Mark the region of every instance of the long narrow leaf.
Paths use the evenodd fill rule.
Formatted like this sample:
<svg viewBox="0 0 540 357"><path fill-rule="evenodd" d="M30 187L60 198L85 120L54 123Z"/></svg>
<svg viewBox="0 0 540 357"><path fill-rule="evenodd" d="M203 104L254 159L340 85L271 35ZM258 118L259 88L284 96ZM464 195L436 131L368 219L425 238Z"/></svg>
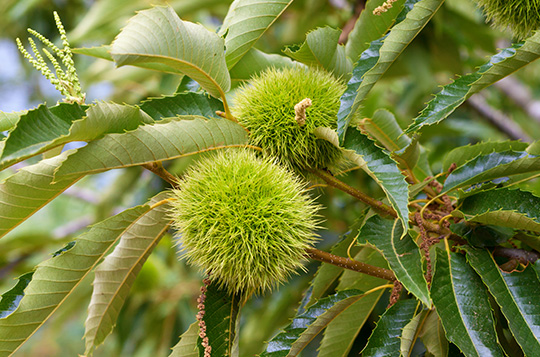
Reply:
<svg viewBox="0 0 540 357"><path fill-rule="evenodd" d="M138 165L163 160L168 160L195 153L228 146L242 146L247 144L247 134L244 128L230 120L222 119L209 119L196 116L192 117L170 118L151 125L142 126L135 130L121 134L113 134L107 135L102 139L94 141L68 157L55 174L56 180L77 175L98 173L111 169Z"/></svg>
<svg viewBox="0 0 540 357"><path fill-rule="evenodd" d="M427 282L422 269L422 260L418 246L416 244L408 234L403 237L403 230L401 224L398 224L398 220L392 221L383 219L379 216L373 216L367 221L358 237L359 243L364 243L368 242L374 245L383 255L396 275L396 278L403 284L405 288L419 299L427 306L431 306Z"/></svg>
<svg viewBox="0 0 540 357"><path fill-rule="evenodd" d="M225 60L224 47L224 42L221 37L200 25L181 20L171 7L155 7L148 10L140 11L131 19L112 44L110 52L118 66L127 65L133 65L171 73L184 74L196 81L213 96L224 98L224 93L230 89L230 79Z"/></svg>
<svg viewBox="0 0 540 357"><path fill-rule="evenodd" d="M120 242L114 249L95 270L94 288L85 325L86 329L85 335L86 347L85 355L91 354L95 348L102 343L112 330L122 307L137 276L145 262L170 224L170 219L167 219L167 206L161 205L154 209L138 220L137 224L120 237ZM149 202L153 204L167 197L167 193L160 193Z"/></svg>
<svg viewBox="0 0 540 357"><path fill-rule="evenodd" d="M408 0L405 5L404 10L406 17L400 22L393 27L388 36L382 39L382 46L380 46L381 40L377 40L373 41L369 49L364 52L356 64L353 72L353 76L349 82L347 89L341 98L341 105L338 114L338 133L341 143L345 138L345 134L349 125L350 121L373 86L382 76L403 51L412 41L424 27L443 3L445 0ZM408 5L408 3L415 5L411 9Z"/></svg>
<svg viewBox="0 0 540 357"><path fill-rule="evenodd" d="M491 58L487 63L480 67L478 71L461 77L446 86L432 99L421 113L407 129L406 133L418 131L422 126L438 123L446 118L469 97L486 87L509 75L540 57L540 33L536 33L523 43L518 43L502 50Z"/></svg>
<svg viewBox="0 0 540 357"><path fill-rule="evenodd" d="M276 20L292 2L292 0L236 0L229 6L229 11L225 18L218 34L225 37L226 57L227 67L231 70L238 62L253 46L256 42L263 34Z"/></svg>
<svg viewBox="0 0 540 357"><path fill-rule="evenodd" d="M7 178L0 183L0 236L1 238L32 215L42 207L51 201L69 187L79 180L82 177L75 175L68 178L60 179L53 183L53 173L71 152L67 151L53 158L44 160L34 165L25 167Z"/></svg>
<svg viewBox="0 0 540 357"><path fill-rule="evenodd" d="M527 356L535 356L540 350L540 305L532 302L537 299L540 288L540 281L534 270L531 266L527 266L523 271L516 271L508 273L501 271L494 260L493 256L484 250L471 249L467 249L467 260L480 276L497 302L508 321L508 324L516 340Z"/></svg>
<svg viewBox="0 0 540 357"><path fill-rule="evenodd" d="M158 98L154 98L148 99L141 103L140 109L148 114L156 121L166 118L187 115L196 115L211 118L219 118L215 111L224 111L223 103L217 99L202 93L197 93L190 92L186 93L182 93L171 96L165 96Z"/></svg>
<svg viewBox="0 0 540 357"><path fill-rule="evenodd" d="M191 324L186 332L180 336L180 340L172 349L172 351L169 357L199 357L197 342L198 338L199 330L198 321Z"/></svg>
<svg viewBox="0 0 540 357"><path fill-rule="evenodd" d="M446 193L459 188L481 183L498 178L531 172L540 171L540 157L533 156L524 151L503 151L480 156L455 169L446 179L442 193Z"/></svg>
<svg viewBox="0 0 540 357"><path fill-rule="evenodd" d="M295 317L289 326L282 332L272 339L269 343L266 350L261 356L283 357L286 356L298 356L299 354L315 336L321 332L333 319L353 304L361 299L365 296L360 290L349 290L341 291L334 295L322 299L317 302Z"/></svg>
<svg viewBox="0 0 540 357"><path fill-rule="evenodd" d="M512 190L505 188L501 188L482 192L465 198L460 206L459 211L466 220L476 222L531 231L540 232L540 198L529 192L521 191L516 189Z"/></svg>
<svg viewBox="0 0 540 357"><path fill-rule="evenodd" d="M237 325L241 302L238 296L230 296L226 290L218 288L217 284L211 284L208 287L206 294L205 307L205 311L203 319L206 327L206 335L208 338L208 342L212 349L212 355L221 356L229 356L233 355L233 351L238 348L234 346L236 339ZM198 344L200 356L204 354L204 348L202 345L202 339L198 339Z"/></svg>
<svg viewBox="0 0 540 357"><path fill-rule="evenodd" d="M463 256L457 253L447 252L437 249L437 256L435 272L431 289L432 298L445 330L447 338L457 346L467 356L504 356L497 338L492 311L489 303L488 294L480 278L468 264Z"/></svg>
<svg viewBox="0 0 540 357"><path fill-rule="evenodd" d="M371 335L365 348L361 353L364 357L381 356L394 356L398 357L401 355L400 351L402 331L406 325L410 322L414 315L418 306L418 302L412 298L407 300L400 300L387 310L381 317Z"/></svg>
<svg viewBox="0 0 540 357"><path fill-rule="evenodd" d="M435 356L448 356L449 343L445 335L444 329L441 323L440 319L435 310L431 310L427 317L419 335L422 341L428 352Z"/></svg>
<svg viewBox="0 0 540 357"><path fill-rule="evenodd" d="M0 356L8 356L13 353L37 331L65 300L97 263L103 258L106 253L124 233L137 225L137 221L151 209L149 205L141 205L125 211L95 225L87 232L76 239L74 244L63 250L52 258L38 265L29 284L24 291L24 295L15 311L8 316L0 320Z"/></svg>

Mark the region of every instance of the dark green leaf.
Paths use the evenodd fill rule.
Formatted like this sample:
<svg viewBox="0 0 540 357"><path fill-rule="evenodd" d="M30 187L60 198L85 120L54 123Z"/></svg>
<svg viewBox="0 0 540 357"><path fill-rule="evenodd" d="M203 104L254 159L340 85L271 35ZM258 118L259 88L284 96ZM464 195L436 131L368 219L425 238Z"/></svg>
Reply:
<svg viewBox="0 0 540 357"><path fill-rule="evenodd" d="M68 134L73 121L80 119L85 115L85 108L77 104L70 104L62 103L54 107L48 108L43 104L21 116L15 129L7 137L4 149L0 158L0 167L3 168L11 163L15 163L19 157L26 158L38 152L45 147L51 142L61 136Z"/></svg>
<svg viewBox="0 0 540 357"><path fill-rule="evenodd" d="M423 126L437 123L443 120L447 117L468 98L482 89L505 77L535 60L540 56L540 33L536 33L525 41L525 43L518 43L502 50L497 54L491 57L489 61L480 67L478 71L461 77L447 85L432 99L421 113L407 129L406 133L417 131Z"/></svg>
<svg viewBox="0 0 540 357"><path fill-rule="evenodd" d="M519 151L524 151L528 146L528 144L520 141L488 142L481 142L474 145L469 145L456 148L449 152L445 157L442 170L447 171L453 162L458 167L479 156L486 155L495 152L510 151L508 150Z"/></svg>
<svg viewBox="0 0 540 357"><path fill-rule="evenodd" d="M133 166L157 161L168 160L195 153L223 147L247 145L247 133L243 127L227 119L209 119L195 116L191 117L168 118L151 125L144 125L132 131L121 134L110 134L101 139L92 142L67 158L55 174L56 179L66 176L97 173L116 168Z"/></svg>
<svg viewBox="0 0 540 357"><path fill-rule="evenodd" d="M383 146L389 151L392 152L398 151L405 148L411 143L411 139L407 135L403 135L403 132L394 115L389 111L385 109L379 109L373 114L372 118L363 120L361 126L365 130Z"/></svg>
<svg viewBox="0 0 540 357"><path fill-rule="evenodd" d="M309 66L320 68L332 73L338 78L348 79L352 70L352 61L346 56L344 47L338 43L340 38L341 30L335 29L328 27L323 28L318 28L308 33L306 37L306 41L300 46L290 46L285 49L284 53L292 58Z"/></svg>
<svg viewBox="0 0 540 357"><path fill-rule="evenodd" d="M464 256L452 252L448 253L437 248L437 257L435 271L431 288L432 298L445 330L447 338L457 346L467 356L504 356L498 343L492 311L489 302L488 293L480 278L467 263Z"/></svg>
<svg viewBox="0 0 540 357"><path fill-rule="evenodd" d="M20 276L16 285L8 291L2 294L0 301L0 319L6 318L14 312L18 308L21 301L25 294L25 290L28 285L32 279L34 272L29 272Z"/></svg>
<svg viewBox="0 0 540 357"><path fill-rule="evenodd" d="M514 229L510 228L493 225L481 225L465 221L457 223L450 224L450 230L457 235L465 239L472 246L481 248L489 246L496 246L509 240L514 234Z"/></svg>
<svg viewBox="0 0 540 357"><path fill-rule="evenodd" d="M346 310L339 315L328 325L324 331L324 336L320 344L318 357L329 357L348 356L358 334L383 294L386 289L381 289L366 296L352 305ZM343 274L337 289L339 291L347 289L356 289L364 291L368 291L381 285L385 284L385 280L347 270ZM386 268L387 266L386 262L379 252L369 247L364 247L353 259L375 266Z"/></svg>
<svg viewBox="0 0 540 357"><path fill-rule="evenodd" d="M373 14L373 10L377 7L383 4L386 0L368 0L366 4L348 37L346 45L346 54L355 62L362 52L366 50L371 42L382 37L395 22L397 15L402 11L405 0L399 0L393 3L391 9L379 15Z"/></svg>
<svg viewBox="0 0 540 357"><path fill-rule="evenodd" d="M363 243L368 242L374 245L383 255L396 275L396 278L403 284L405 288L419 299L427 306L431 306L427 282L422 269L422 258L418 247L408 234L403 237L403 229L398 220L392 221L384 219L379 216L372 216L364 225L358 237L359 243Z"/></svg>
<svg viewBox="0 0 540 357"><path fill-rule="evenodd" d="M362 291L356 290L341 291L336 294L322 299L312 305L304 311L300 311L287 328L271 340L268 345L266 351L261 354L261 356L283 357L288 356L297 356L317 334L321 332L333 319L356 302L365 296Z"/></svg>
<svg viewBox="0 0 540 357"><path fill-rule="evenodd" d="M540 170L540 157L530 156L527 152L513 151L505 151L501 152L495 152L490 154L479 156L454 170L446 179L442 193L446 193L459 188L484 182L503 177L524 173L532 172Z"/></svg>
<svg viewBox="0 0 540 357"><path fill-rule="evenodd" d="M216 115L216 111L224 111L223 103L219 100L202 93L197 93L190 92L186 93L182 93L171 96L165 96L158 98L153 98L143 101L139 106L141 110L145 112L156 121L166 118L187 115L193 115L202 116L208 118L220 118Z"/></svg>
<svg viewBox="0 0 540 357"><path fill-rule="evenodd" d="M414 316L419 304L417 300L411 299L406 300L400 300L386 311L381 317L371 335L366 346L361 354L366 357L386 357L394 356L398 357L401 355L400 351L402 331L405 326L409 323Z"/></svg>
<svg viewBox="0 0 540 357"><path fill-rule="evenodd" d="M344 141L347 128L352 118L371 89L403 51L423 28L432 17L445 0L409 0L405 5L404 9L398 18L403 20L397 23L386 37L373 41L369 49L363 52L353 71L353 75L341 100L341 104L338 113L338 134L340 142ZM408 6L414 4L414 7Z"/></svg>
<svg viewBox="0 0 540 357"><path fill-rule="evenodd" d="M395 161L384 151L366 136L357 130L350 130L344 143L344 148L353 151L354 154L349 151L345 153L348 158L363 168L379 185L385 193L392 206L396 211L401 221L404 231L408 226L409 215L408 204L408 185L400 171Z"/></svg>
<svg viewBox="0 0 540 357"><path fill-rule="evenodd" d="M480 276L497 302L506 318L511 331L517 341L527 356L535 356L540 350L540 305L532 302L538 298L538 293L540 290L540 281L534 270L531 266L527 266L523 271L514 271L509 273L501 271L491 255L486 250L468 249L467 250L467 260Z"/></svg>
<svg viewBox="0 0 540 357"><path fill-rule="evenodd" d="M479 223L495 225L518 229L540 232L540 198L528 192L503 188L481 192L464 199L458 211L464 215L466 220Z"/></svg>
<svg viewBox="0 0 540 357"><path fill-rule="evenodd" d="M210 283L207 289L206 293L204 321L206 326L206 333L209 343L212 348L212 355L221 356L231 356L234 346L236 330L236 325L240 308L240 299L236 296L230 296L225 290L217 288L217 284ZM204 349L201 338L198 339L199 355L204 356Z"/></svg>

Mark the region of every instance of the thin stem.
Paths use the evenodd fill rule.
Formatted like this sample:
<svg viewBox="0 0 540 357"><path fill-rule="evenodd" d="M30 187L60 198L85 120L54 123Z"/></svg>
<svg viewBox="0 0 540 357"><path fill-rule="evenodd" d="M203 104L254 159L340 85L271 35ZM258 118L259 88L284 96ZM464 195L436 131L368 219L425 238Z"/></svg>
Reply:
<svg viewBox="0 0 540 357"><path fill-rule="evenodd" d="M354 197L368 205L372 207L376 211L383 216L397 218L397 214L395 210L391 207L387 205L382 202L372 198L364 193L338 179L334 176L326 171L315 169L311 169L310 172L311 172L325 181L331 186L336 188Z"/></svg>
<svg viewBox="0 0 540 357"><path fill-rule="evenodd" d="M169 183L174 187L177 187L178 183L178 179L167 171L160 162L152 162L154 163L150 163L141 165L141 166L157 175Z"/></svg>
<svg viewBox="0 0 540 357"><path fill-rule="evenodd" d="M395 281L396 279L394 273L390 270L374 266L361 262L342 257L326 252L313 248L306 249L306 254L312 259L316 260L354 271L391 281Z"/></svg>

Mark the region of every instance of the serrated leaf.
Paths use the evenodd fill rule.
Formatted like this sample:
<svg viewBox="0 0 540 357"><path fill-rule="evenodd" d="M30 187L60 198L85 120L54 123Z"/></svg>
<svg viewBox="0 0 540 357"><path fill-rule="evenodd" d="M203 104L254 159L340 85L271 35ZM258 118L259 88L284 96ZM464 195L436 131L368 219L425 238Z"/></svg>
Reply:
<svg viewBox="0 0 540 357"><path fill-rule="evenodd" d="M466 220L486 224L491 224L515 229L519 229L540 232L540 198L529 192L518 190L512 190L505 188L501 188L482 192L465 198L459 210L464 216Z"/></svg>
<svg viewBox="0 0 540 357"><path fill-rule="evenodd" d="M18 278L18 281L14 287L2 294L0 301L0 319L6 318L18 308L20 302L25 295L24 291L32 279L34 272L29 272L22 275Z"/></svg>
<svg viewBox="0 0 540 357"><path fill-rule="evenodd" d="M439 8L445 0L407 0L404 9L400 15L403 20L395 25L386 37L373 41L368 49L364 51L353 69L353 74L341 99L341 104L338 113L338 134L340 142L344 141L347 128L352 118L371 89L403 51L423 28ZM407 4L415 4L412 8Z"/></svg>
<svg viewBox="0 0 540 357"><path fill-rule="evenodd" d="M208 118L219 118L215 111L224 111L223 103L219 100L202 93L187 92L174 95L148 99L144 101L139 105L140 109L146 113L156 121L160 120L164 118L188 115L193 115L202 116Z"/></svg>
<svg viewBox="0 0 540 357"><path fill-rule="evenodd" d="M474 94L523 67L540 57L540 33L536 33L523 43L515 44L507 48L503 49L498 53L490 58L490 60L479 68L476 72L460 77L451 83L443 87L441 91L429 102L425 108L409 127L405 133L409 133L417 131L423 126L438 123L446 118L467 99Z"/></svg>
<svg viewBox="0 0 540 357"><path fill-rule="evenodd" d="M419 335L419 333L423 326L430 311L425 309L418 314L403 328L401 337L400 350L401 356L410 356L413 351L413 348Z"/></svg>
<svg viewBox="0 0 540 357"><path fill-rule="evenodd" d="M94 288L88 310L85 326L86 330L84 335L86 347L85 355L91 354L95 347L99 346L111 332L115 325L119 314L133 284L143 265L169 226L170 220L167 216L167 205L162 205L155 208L138 220L137 224L120 237L120 242L95 270L95 276L93 284ZM154 197L148 204L154 204L168 197L168 193L161 193Z"/></svg>
<svg viewBox="0 0 540 357"><path fill-rule="evenodd" d="M530 172L540 171L540 157L533 156L524 151L504 151L502 152L495 152L490 154L479 156L454 170L447 178L445 182L441 194L449 192L456 189L484 182L499 178Z"/></svg>
<svg viewBox="0 0 540 357"><path fill-rule="evenodd" d="M288 46L283 52L290 57L309 66L323 69L334 74L335 77L347 80L352 72L352 61L346 56L344 46L340 45L339 41L341 30L335 29L327 27L318 28L308 33L305 41L302 45Z"/></svg>
<svg viewBox="0 0 540 357"><path fill-rule="evenodd" d="M346 310L336 317L325 329L318 353L318 357L329 357L348 356L354 342L360 330L364 325L375 306L379 301L385 290L381 289L370 294L353 304ZM368 291L386 282L382 279L363 274L359 274L349 270L344 272L340 280L337 290L356 289L364 291ZM353 259L375 266L386 268L387 266L386 262L379 252L369 247L364 247Z"/></svg>
<svg viewBox="0 0 540 357"><path fill-rule="evenodd" d="M353 304L361 299L365 296L362 291L353 289L338 292L334 295L321 299L304 311L300 312L293 320L289 326L270 341L265 351L260 356L271 356L275 357L290 356L298 356L299 354L315 336L321 332L333 319Z"/></svg>
<svg viewBox="0 0 540 357"><path fill-rule="evenodd" d="M67 106L62 103L60 109L53 108L49 111L47 107L41 106L35 111L31 111L21 121L17 127L12 133L14 141L12 145L17 151L11 154L5 152L0 163L0 168L12 165L33 156L72 141L89 141L94 140L108 133L121 133L127 130L132 130L145 123L152 123L152 118L138 108L133 106L102 102L98 102L86 110L86 116L83 108ZM50 122L53 120L58 121L58 126ZM45 131L42 126L48 126Z"/></svg>
<svg viewBox="0 0 540 357"><path fill-rule="evenodd" d="M446 338L444 330L441 322L438 315L434 309L428 315L422 328L419 335L422 341L428 352L437 357L447 357L448 355L449 344Z"/></svg>
<svg viewBox="0 0 540 357"><path fill-rule="evenodd" d="M514 229L511 228L493 225L483 225L470 222L464 220L458 223L452 223L449 228L455 234L463 238L472 246L481 248L491 246L496 246L504 243L514 236Z"/></svg>
<svg viewBox="0 0 540 357"><path fill-rule="evenodd" d="M523 151L528 147L528 143L517 141L489 142L481 142L473 145L469 145L456 148L449 152L445 157L442 171L447 171L453 162L458 167L479 156L486 155L495 152L500 152L512 150L515 151Z"/></svg>
<svg viewBox="0 0 540 357"><path fill-rule="evenodd" d="M343 146L346 150L344 153L347 158L358 165L371 177L378 183L385 193L391 205L395 209L405 232L408 228L409 213L408 206L408 185L400 171L395 161L384 151L366 136L354 129L350 131L345 141Z"/></svg>
<svg viewBox="0 0 540 357"><path fill-rule="evenodd" d="M0 111L0 132L7 131L8 131L15 127L20 119L21 116L25 115L28 111L26 110L21 110L23 111L6 112Z"/></svg>
<svg viewBox="0 0 540 357"><path fill-rule="evenodd" d="M389 111L385 109L377 109L371 118L367 118L362 121L361 127L365 130L382 145L388 150L392 152L401 150L408 146L411 142L411 140L408 136L404 135L402 130L393 114Z"/></svg>
<svg viewBox="0 0 540 357"><path fill-rule="evenodd" d="M200 25L181 20L171 7L153 7L152 9L141 11L131 18L126 26L112 43L110 53L118 66L133 65L165 72L179 74L184 74L196 81L213 96L224 98L224 93L230 89L230 79L225 60L224 47L224 42L221 37Z"/></svg>
<svg viewBox="0 0 540 357"><path fill-rule="evenodd" d="M294 67L298 64L287 57L276 54L268 54L252 47L230 71L231 80L236 84L246 81L259 74L265 70L271 67L278 69Z"/></svg>
<svg viewBox="0 0 540 357"><path fill-rule="evenodd" d="M382 315L371 335L366 346L361 353L364 357L379 356L394 356L398 357L401 355L400 350L402 331L405 326L409 323L414 316L419 304L417 300L411 299L406 300L399 300Z"/></svg>
<svg viewBox="0 0 540 357"><path fill-rule="evenodd" d="M379 15L373 14L373 9L384 4L385 0L368 0L366 4L348 37L346 45L346 54L355 62L362 52L366 50L371 42L383 36L394 23L396 21L396 17L402 10L405 0L399 0L393 3L391 8L387 11Z"/></svg>
<svg viewBox="0 0 540 357"><path fill-rule="evenodd" d="M226 56L227 68L232 69L238 62L253 46L256 42L263 34L276 20L292 2L292 0L236 0L231 4L218 34L225 37Z"/></svg>
<svg viewBox="0 0 540 357"><path fill-rule="evenodd" d="M372 216L365 224L362 229L358 238L360 244L368 242L375 246L384 256L388 262L397 279L401 282L406 289L414 295L427 306L431 306L428 287L422 268L422 258L418 247L408 234L404 235L402 225L398 223L398 220L392 221L384 219L379 216Z"/></svg>
<svg viewBox="0 0 540 357"><path fill-rule="evenodd" d="M0 170L12 164L22 160L42 151L46 150L50 143L60 136L68 134L73 121L80 119L85 115L85 108L77 104L70 104L62 103L50 108L43 104L37 108L29 111L21 117L16 126L9 134L5 142L5 146L0 159Z"/></svg>
<svg viewBox="0 0 540 357"><path fill-rule="evenodd" d="M189 326L188 330L181 335L179 341L172 349L172 351L169 355L169 357L199 357L197 342L198 338L199 330L198 322L194 322Z"/></svg>
<svg viewBox="0 0 540 357"><path fill-rule="evenodd" d="M536 301L540 288L540 281L533 268L529 265L522 271L504 272L500 270L492 255L485 250L466 248L467 260L480 276L497 302L506 318L511 331L526 356L535 356L540 350L540 305L531 302Z"/></svg>
<svg viewBox="0 0 540 357"><path fill-rule="evenodd" d="M431 288L432 299L443 324L448 340L454 343L467 356L504 356L497 339L492 311L489 302L488 293L480 278L467 263L464 256L457 253L447 252L437 249L437 257L434 276Z"/></svg>
<svg viewBox="0 0 540 357"><path fill-rule="evenodd" d="M144 125L132 131L121 134L113 134L107 135L102 139L94 141L69 156L55 174L55 179L69 176L98 173L111 169L139 165L157 161L168 160L195 153L217 148L235 146L242 146L247 144L247 133L243 127L227 119L207 119L200 116L171 118L157 122L152 125Z"/></svg>
<svg viewBox="0 0 540 357"><path fill-rule="evenodd" d="M0 320L0 356L8 356L15 352L47 320L114 244L122 234L137 225L137 221L151 209L149 205L141 205L125 211L115 216L96 224L87 232L76 239L76 244L70 249L38 265L35 270L32 280L24 291L25 295L22 299L16 311L7 317Z"/></svg>
<svg viewBox="0 0 540 357"><path fill-rule="evenodd" d="M64 179L60 179L53 183L53 173L60 165L65 158L69 155L70 151L66 151L60 155L23 168L0 183L0 222L0 237L2 237L60 194L66 189L80 179L82 176L73 176Z"/></svg>
<svg viewBox="0 0 540 357"><path fill-rule="evenodd" d="M212 348L212 355L221 356L232 356L235 348L234 344L236 339L236 326L241 304L241 302L238 296L230 296L226 290L217 288L217 284L211 284L208 287L206 294L205 307L205 313L203 319L206 326L206 332L209 344ZM199 355L204 355L204 348L202 345L202 339L198 338Z"/></svg>

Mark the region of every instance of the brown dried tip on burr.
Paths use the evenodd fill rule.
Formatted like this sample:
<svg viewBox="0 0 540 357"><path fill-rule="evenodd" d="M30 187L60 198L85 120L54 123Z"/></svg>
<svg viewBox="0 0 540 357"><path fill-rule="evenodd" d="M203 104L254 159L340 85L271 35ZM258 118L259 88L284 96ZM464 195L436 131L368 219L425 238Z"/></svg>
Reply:
<svg viewBox="0 0 540 357"><path fill-rule="evenodd" d="M387 11L393 7L393 5L392 4L398 0L388 0L380 6L376 8L373 10L373 14L379 16L383 13Z"/></svg>
<svg viewBox="0 0 540 357"><path fill-rule="evenodd" d="M306 98L301 101L295 105L294 110L295 108L295 119L297 122L299 126L303 126L305 124L306 120L306 112L305 114L306 109L312 105L312 102L310 98Z"/></svg>

